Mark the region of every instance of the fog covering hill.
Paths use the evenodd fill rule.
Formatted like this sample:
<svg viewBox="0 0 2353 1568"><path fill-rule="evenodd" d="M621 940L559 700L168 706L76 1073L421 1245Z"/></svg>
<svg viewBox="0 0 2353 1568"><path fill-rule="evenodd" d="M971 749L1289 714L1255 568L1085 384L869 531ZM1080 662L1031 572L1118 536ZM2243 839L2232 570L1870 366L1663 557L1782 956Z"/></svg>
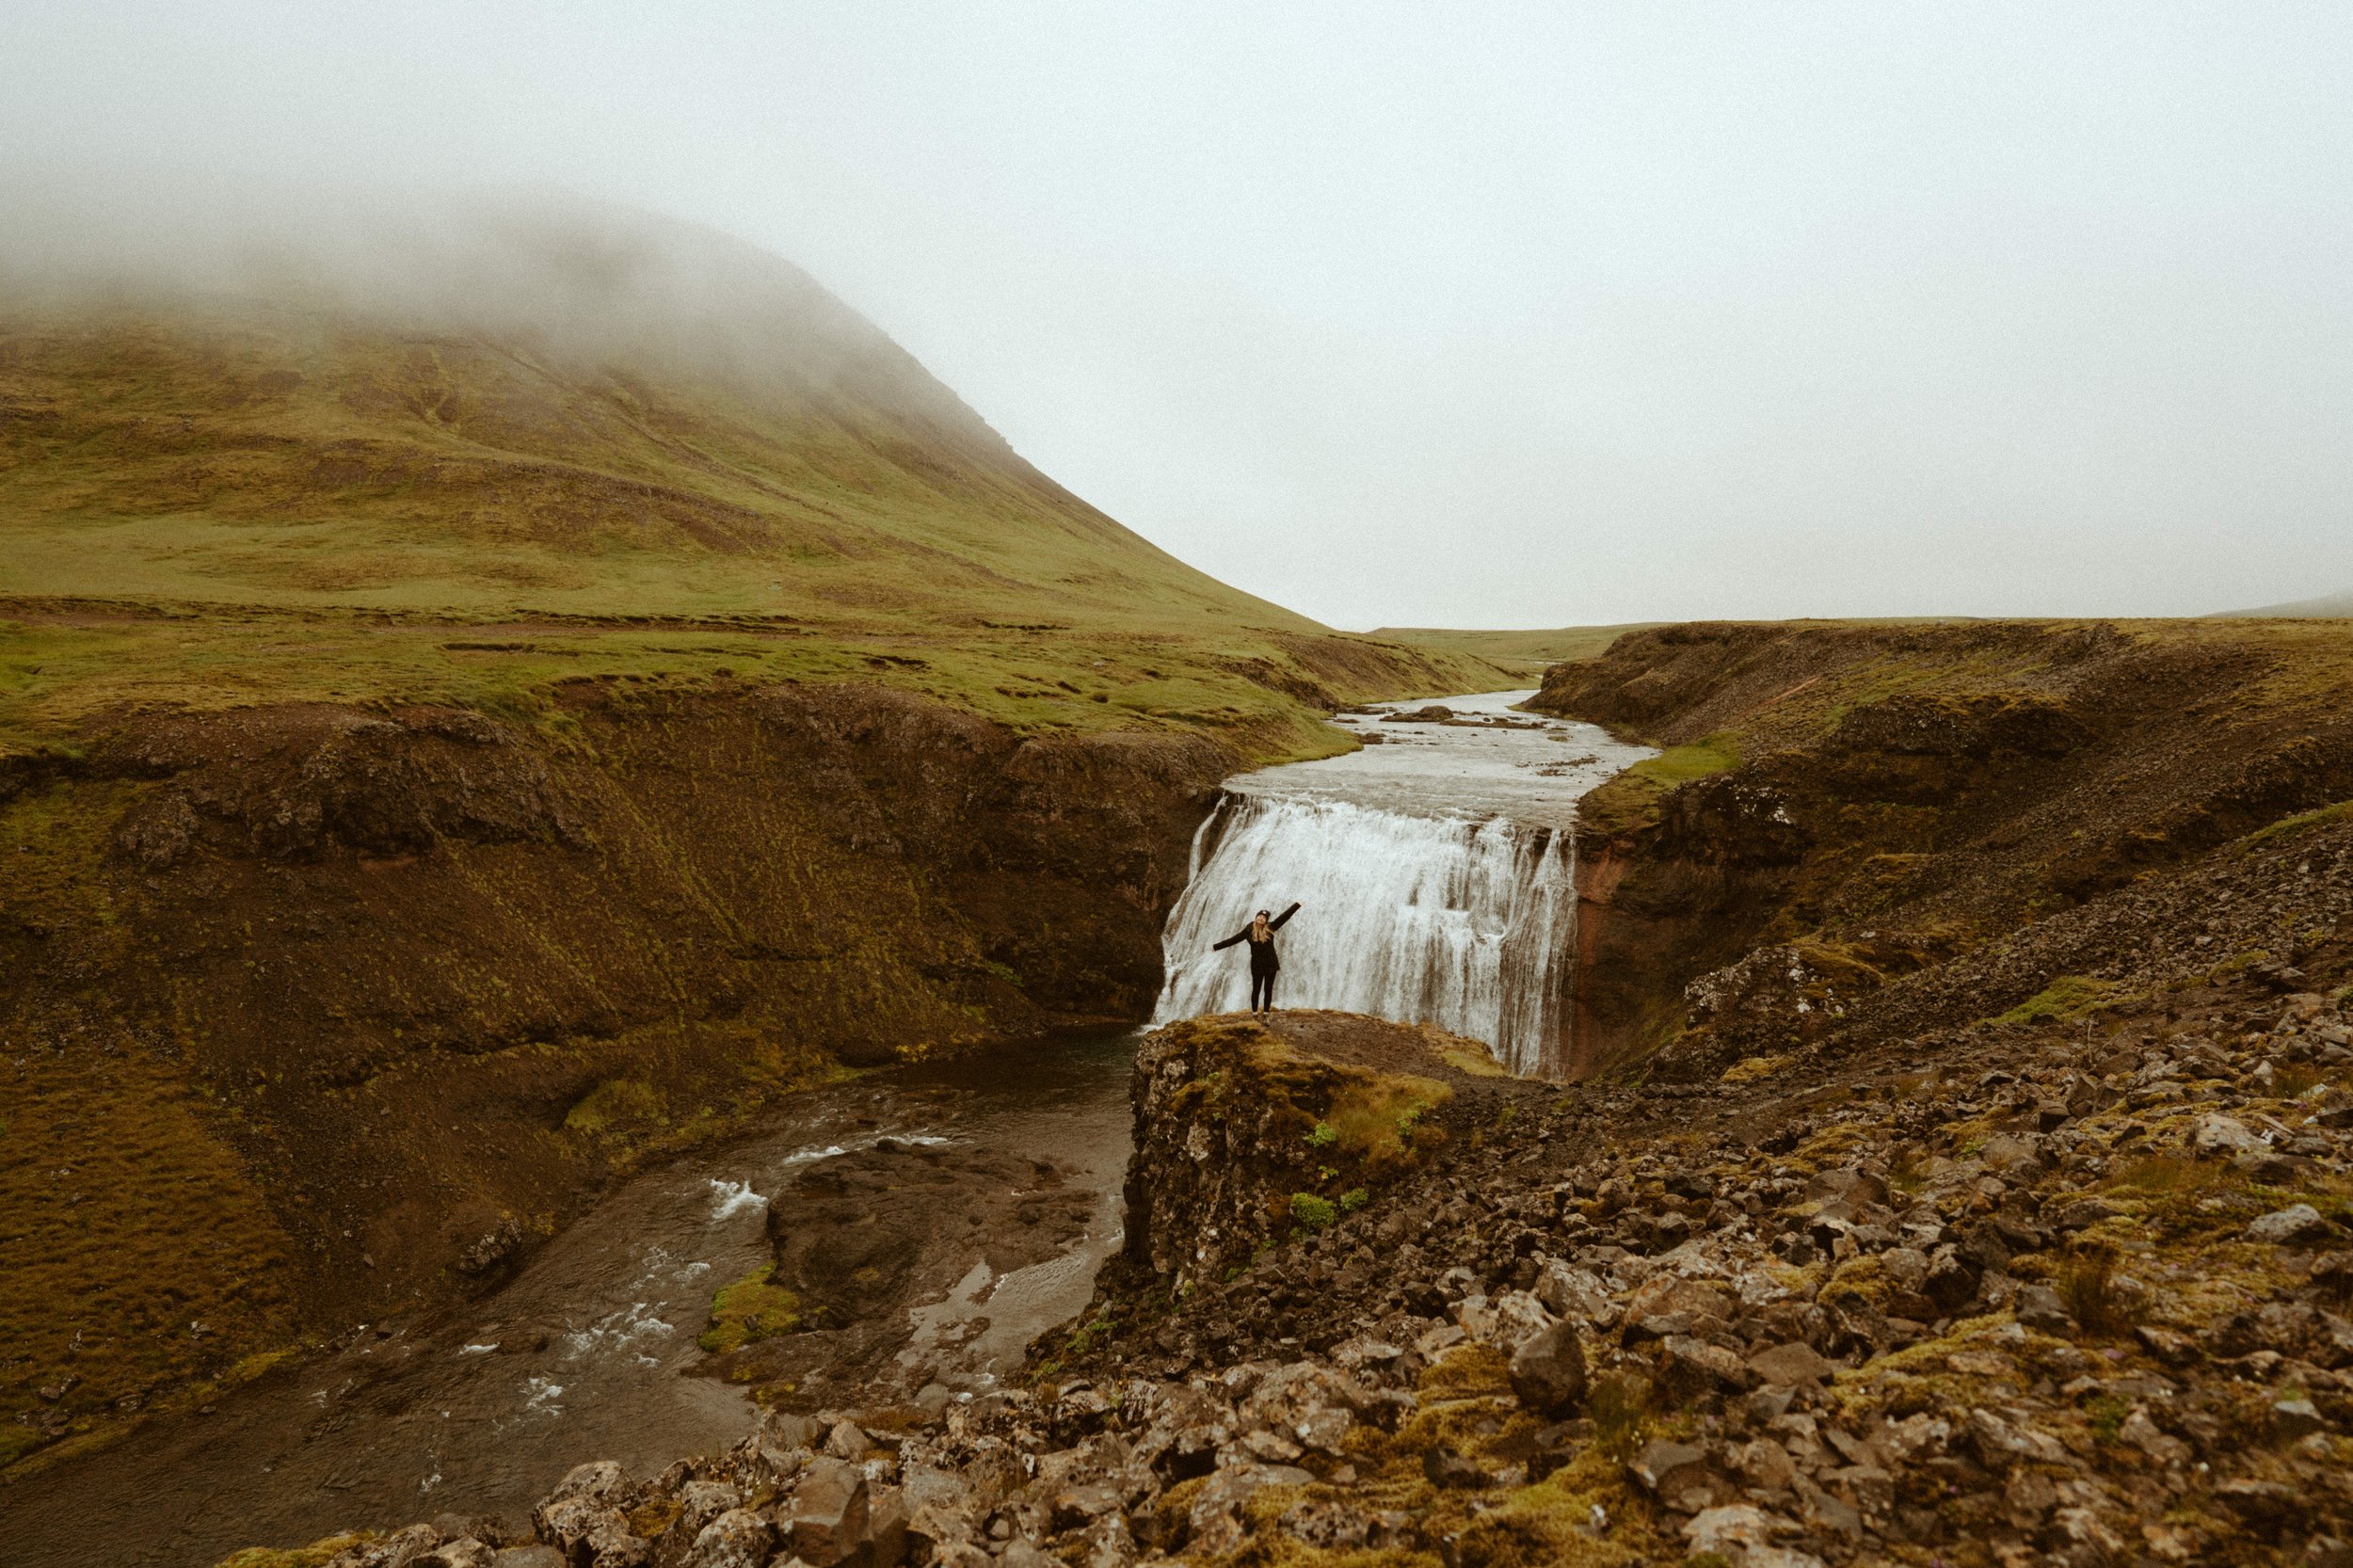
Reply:
<svg viewBox="0 0 2353 1568"><path fill-rule="evenodd" d="M2302 600L2293 601L2228 614L2250 616L2315 617L2353 616L2353 589L2345 592Z"/></svg>
<svg viewBox="0 0 2353 1568"><path fill-rule="evenodd" d="M790 263L721 235L630 213L541 202L503 209L366 210L306 234L263 223L188 235L169 253L112 246L74 230L10 247L0 328L0 408L10 456L0 484L15 591L162 595L197 600L581 610L967 616L977 597L1035 616L1156 610L1312 625L1183 566L1042 475L901 347Z"/></svg>

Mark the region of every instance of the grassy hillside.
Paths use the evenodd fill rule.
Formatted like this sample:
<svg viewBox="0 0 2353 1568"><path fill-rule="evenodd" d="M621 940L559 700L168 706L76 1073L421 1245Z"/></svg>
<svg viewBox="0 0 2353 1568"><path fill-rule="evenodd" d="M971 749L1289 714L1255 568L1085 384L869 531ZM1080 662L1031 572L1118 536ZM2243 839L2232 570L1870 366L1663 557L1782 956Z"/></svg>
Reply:
<svg viewBox="0 0 2353 1568"><path fill-rule="evenodd" d="M1081 726L1268 714L1313 683L1351 696L1397 685L1398 660L1190 568L1040 474L904 352L789 264L705 235L529 232L470 255L494 275L404 291L399 308L355 301L324 277L259 296L218 287L66 302L23 291L0 301L0 743L21 746L126 702L216 703L430 695L506 702L563 674L607 665L696 677L724 664L749 678L878 678L1020 722ZM1416 652L1406 684L1490 680L1473 661Z"/></svg>

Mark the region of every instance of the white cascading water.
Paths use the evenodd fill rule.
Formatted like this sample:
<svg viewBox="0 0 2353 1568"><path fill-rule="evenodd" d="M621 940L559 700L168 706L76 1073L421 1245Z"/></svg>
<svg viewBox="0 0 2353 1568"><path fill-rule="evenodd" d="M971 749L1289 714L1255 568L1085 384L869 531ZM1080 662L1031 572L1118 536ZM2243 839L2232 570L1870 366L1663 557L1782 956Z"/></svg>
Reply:
<svg viewBox="0 0 2353 1568"><path fill-rule="evenodd" d="M1565 1067L1576 976L1575 800L1648 752L1585 724L1531 715L1517 708L1526 691L1447 698L1445 715L1426 715L1408 703L1355 712L1339 719L1367 742L1360 751L1238 776L1194 840L1191 877L1163 931L1165 978L1154 1022L1247 1008L1249 963L1244 950L1210 951L1260 909L1303 905L1278 937L1277 1008L1332 1008L1433 1025L1486 1044L1501 1064L1521 1075L1556 1076Z"/></svg>
<svg viewBox="0 0 2353 1568"><path fill-rule="evenodd" d="M1196 868L1166 927L1167 973L1155 1022L1247 1008L1250 968L1244 950L1210 951L1263 907L1303 906L1277 938L1282 966L1274 997L1279 1007L1336 1009L1431 1025L1482 1042L1514 1073L1543 1076L1559 1064L1574 971L1574 835L1497 818L1481 822L1403 814L1340 802L1229 794L1195 840Z"/></svg>

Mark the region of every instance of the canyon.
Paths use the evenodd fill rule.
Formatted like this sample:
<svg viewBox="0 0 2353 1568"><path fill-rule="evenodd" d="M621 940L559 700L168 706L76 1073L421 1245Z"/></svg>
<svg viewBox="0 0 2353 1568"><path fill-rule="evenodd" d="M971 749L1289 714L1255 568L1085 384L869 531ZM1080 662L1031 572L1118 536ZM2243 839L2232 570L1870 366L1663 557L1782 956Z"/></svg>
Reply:
<svg viewBox="0 0 2353 1568"><path fill-rule="evenodd" d="M1562 1080L1511 1077L1483 1043L1422 1024L1314 1009L1167 1020L1136 1047L1124 1240L1074 1325L1034 1342L1020 1384L934 1403L780 1402L743 1444L648 1475L589 1465L565 1479L526 1527L456 1518L309 1547L317 1562L610 1560L1224 1561L1923 1563L2340 1561L2353 1547L2342 1450L2353 1407L2352 1281L2353 861L2337 754L2343 633L2242 627L1681 628L1636 634L1596 660L1552 669L1537 704L1610 720L1661 747L1587 793L1578 809L1578 994L1600 1016L1631 997L1663 1028L1605 1047ZM1630 950L1647 982L1587 966Z"/></svg>

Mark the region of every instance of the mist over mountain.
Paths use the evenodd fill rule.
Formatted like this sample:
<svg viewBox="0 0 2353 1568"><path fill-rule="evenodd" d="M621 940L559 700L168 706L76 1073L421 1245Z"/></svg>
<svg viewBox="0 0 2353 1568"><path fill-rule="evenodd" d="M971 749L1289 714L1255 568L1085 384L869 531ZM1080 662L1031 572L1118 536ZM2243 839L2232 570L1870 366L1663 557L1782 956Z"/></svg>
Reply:
<svg viewBox="0 0 2353 1568"><path fill-rule="evenodd" d="M2310 599L2265 606L2246 611L2233 613L2258 616L2312 617L2353 616L2353 589L2345 592Z"/></svg>
<svg viewBox="0 0 2353 1568"><path fill-rule="evenodd" d="M200 185L109 171L68 179L19 177L0 187L15 218L0 240L0 280L12 305L168 309L236 300L332 312L390 328L523 337L551 352L649 358L742 376L755 385L819 385L851 368L899 370L908 392L943 391L891 341L791 262L709 228L546 189L461 191L245 183Z"/></svg>
<svg viewBox="0 0 2353 1568"><path fill-rule="evenodd" d="M241 190L199 202L113 184L91 192L25 189L0 255L0 386L19 458L0 480L16 557L9 586L24 592L415 605L898 616L970 623L981 595L997 619L1157 610L1313 625L1186 568L1043 475L897 344L791 263L709 230L542 193L503 198Z"/></svg>

